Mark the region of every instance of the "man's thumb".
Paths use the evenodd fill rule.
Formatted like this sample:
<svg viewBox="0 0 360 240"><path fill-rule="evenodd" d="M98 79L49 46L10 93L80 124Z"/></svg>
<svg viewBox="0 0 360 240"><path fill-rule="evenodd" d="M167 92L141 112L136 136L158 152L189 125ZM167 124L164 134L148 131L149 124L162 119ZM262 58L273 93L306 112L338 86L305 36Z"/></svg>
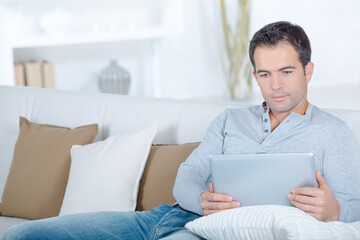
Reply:
<svg viewBox="0 0 360 240"><path fill-rule="evenodd" d="M213 183L210 183L209 190L210 193L214 193L214 190Z"/></svg>
<svg viewBox="0 0 360 240"><path fill-rule="evenodd" d="M316 171L316 177L319 187L319 188L327 186L327 184L323 176L321 175L320 171Z"/></svg>

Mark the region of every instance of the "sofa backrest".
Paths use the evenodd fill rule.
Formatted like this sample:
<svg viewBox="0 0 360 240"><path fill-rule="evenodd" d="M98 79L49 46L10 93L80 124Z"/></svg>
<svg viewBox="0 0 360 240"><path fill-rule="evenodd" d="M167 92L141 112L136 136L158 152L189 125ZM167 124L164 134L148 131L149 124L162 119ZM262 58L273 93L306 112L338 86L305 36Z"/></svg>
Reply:
<svg viewBox="0 0 360 240"><path fill-rule="evenodd" d="M95 140L102 140L112 135L125 133L140 129L158 120L158 129L153 144L176 144L200 142L211 121L226 108L245 107L242 103L229 101L216 102L187 101L125 96L119 95L90 93L23 87L0 86L0 200L11 164L15 144L18 135L19 125L19 116L23 116L35 123L41 123L69 127L73 128L79 126L92 123L99 123L99 133ZM344 120L352 130L360 142L360 111L327 109L328 112Z"/></svg>
<svg viewBox="0 0 360 240"><path fill-rule="evenodd" d="M158 129L153 144L178 144L192 142L200 142L205 131L211 121L227 107L237 107L242 105L234 103L211 103L135 97L110 94L85 93L80 92L23 87L0 86L0 200L1 198L11 163L19 129L19 116L23 116L35 123L42 123L73 128L79 126L98 122L99 131L95 141L102 140L112 135L126 133L138 130L150 125L155 121L158 121Z"/></svg>

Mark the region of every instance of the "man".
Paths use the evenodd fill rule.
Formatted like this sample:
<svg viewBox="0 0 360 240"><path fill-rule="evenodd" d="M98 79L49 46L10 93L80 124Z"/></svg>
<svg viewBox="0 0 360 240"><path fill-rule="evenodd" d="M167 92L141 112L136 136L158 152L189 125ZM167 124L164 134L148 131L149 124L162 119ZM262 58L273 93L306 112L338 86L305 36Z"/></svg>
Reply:
<svg viewBox="0 0 360 240"><path fill-rule="evenodd" d="M320 188L295 188L288 197L293 205L321 221L334 221L338 220L346 222L360 220L360 160L359 145L345 123L310 104L307 99L307 87L313 72L314 65L311 61L311 51L309 39L301 27L285 22L277 22L264 27L255 34L250 44L249 54L254 70L253 74L260 88L265 101L262 106L243 109L227 110L212 123L200 146L196 149L179 170L174 190L174 195L181 207L193 212L206 215L230 208L241 206L241 202L232 201L231 196L214 193L211 180L208 155L251 153L261 152L272 153L299 152L313 152L317 179ZM184 196L185 188L188 194ZM209 189L202 193L205 188Z"/></svg>
<svg viewBox="0 0 360 240"><path fill-rule="evenodd" d="M251 41L249 52L254 71L254 75L266 101L261 105L244 109L227 109L212 122L200 145L179 168L174 190L174 195L178 203L173 206L161 205L149 212L118 212L78 214L25 223L13 227L5 234L4 239L141 239L202 239L184 228L186 223L203 215L207 215L227 209L241 207L241 202L233 201L231 196L214 193L208 158L210 154L233 154L262 152L271 153L298 152L313 152L319 188L294 188L288 196L294 206L321 221L341 221L348 222L360 220L360 149L358 143L345 123L310 104L307 99L307 86L311 78L314 66L311 61L311 51L309 39L301 27L285 22L277 22L265 26L256 33Z"/></svg>

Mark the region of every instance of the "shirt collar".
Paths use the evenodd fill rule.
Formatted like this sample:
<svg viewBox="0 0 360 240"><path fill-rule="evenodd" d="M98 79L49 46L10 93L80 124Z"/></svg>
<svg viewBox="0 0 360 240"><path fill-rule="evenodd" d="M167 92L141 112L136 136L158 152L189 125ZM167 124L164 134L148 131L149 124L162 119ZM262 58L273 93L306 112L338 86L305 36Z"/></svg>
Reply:
<svg viewBox="0 0 360 240"><path fill-rule="evenodd" d="M288 117L305 121L307 121L310 119L313 107L314 106L310 103L309 103L306 111L304 115L301 115L294 112L291 112ZM267 106L266 101L265 101L260 105L259 105L258 109L257 113L258 111L259 116L265 117L269 116L269 110L270 110Z"/></svg>
<svg viewBox="0 0 360 240"><path fill-rule="evenodd" d="M260 105L258 107L257 112L259 117L262 116L268 112L269 110L265 101Z"/></svg>

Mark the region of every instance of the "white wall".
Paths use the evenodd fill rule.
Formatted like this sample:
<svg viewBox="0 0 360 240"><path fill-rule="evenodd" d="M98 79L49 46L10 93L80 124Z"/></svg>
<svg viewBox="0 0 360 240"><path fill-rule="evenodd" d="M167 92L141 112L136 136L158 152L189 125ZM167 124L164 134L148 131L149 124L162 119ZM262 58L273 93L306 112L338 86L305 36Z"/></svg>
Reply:
<svg viewBox="0 0 360 240"><path fill-rule="evenodd" d="M0 55L3 57L0 57L0 84L11 85L13 84L14 72L12 71L8 71L8 69L12 69L13 55L11 51L11 47L9 46L9 42L7 32L7 21L5 21L5 13L6 13L4 9L0 8Z"/></svg>
<svg viewBox="0 0 360 240"><path fill-rule="evenodd" d="M73 8L82 4L89 4L81 11L90 19L96 19L96 14L113 13L127 13L126 9L136 9L136 6L155 7L152 18L156 22L161 14L166 15L166 21L162 23L167 27L180 29L179 33L174 35L151 40L116 42L112 43L76 45L68 47L49 47L37 49L24 49L15 51L15 60L22 60L34 59L39 60L46 59L52 61L56 64L56 79L58 88L91 91L97 91L96 75L105 67L110 59L117 59L119 63L130 71L132 78L130 94L135 95L145 95L180 99L214 97L220 98L224 95L225 87L220 66L217 38L216 0L173 0L172 15L161 12L171 0L152 0L155 5L151 5L149 0L137 0L132 4L125 0L119 1L110 0L100 3L96 1L76 1L76 5L70 0L57 1ZM311 41L313 53L312 59L315 64L315 71L309 88L318 88L343 84L360 84L360 75L356 74L360 66L358 58L360 54L360 13L360 1L354 0L337 1L333 0L253 0L251 11L251 35L262 26L273 21L286 20L297 23L305 29ZM36 0L22 2L33 2L41 5L44 1ZM258 88L254 83L254 92L258 94ZM115 4L106 5L109 1ZM97 12L97 4L101 5ZM45 9L49 4L42 5Z"/></svg>
<svg viewBox="0 0 360 240"><path fill-rule="evenodd" d="M299 1L279 0L267 1L269 0L254 0L252 5L251 26L251 30L252 34L264 25L271 22L282 20L293 22L303 27L310 39L312 48L312 60L315 64L315 69L312 82L310 86L323 86L336 85L344 83L360 83L360 76L355 69L360 69L360 62L358 59L360 52L360 23L360 13L360 1L356 0L344 0L340 1L330 0L303 0Z"/></svg>
<svg viewBox="0 0 360 240"><path fill-rule="evenodd" d="M216 23L214 17L214 4L207 0L184 0L184 17L185 33L181 36L163 39L161 45L161 76L160 74L162 90L161 96L172 98L195 98L203 96L215 96L222 95L225 90L225 86L222 80L217 44L216 31Z"/></svg>

